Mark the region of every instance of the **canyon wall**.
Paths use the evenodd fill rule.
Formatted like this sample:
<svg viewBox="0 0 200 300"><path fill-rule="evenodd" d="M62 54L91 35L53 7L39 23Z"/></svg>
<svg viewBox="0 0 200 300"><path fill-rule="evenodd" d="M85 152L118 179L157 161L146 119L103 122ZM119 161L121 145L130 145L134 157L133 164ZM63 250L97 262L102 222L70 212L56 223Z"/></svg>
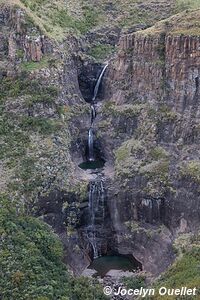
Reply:
<svg viewBox="0 0 200 300"><path fill-rule="evenodd" d="M110 81L116 83L122 86L124 80L126 84L125 92L132 92L134 99L140 101L163 101L167 104L171 105L176 111L181 113L186 109L193 105L198 99L199 93L199 71L200 49L200 40L199 36L171 36L164 32L159 35L151 36L141 33L126 35L120 39L118 56L112 64L109 77ZM121 99L122 103L128 102L127 99Z"/></svg>
<svg viewBox="0 0 200 300"><path fill-rule="evenodd" d="M200 41L198 36L173 36L165 32L148 35L143 32L121 36L119 50L108 67L97 107L97 117L94 130L98 145L107 163L103 172L106 194L106 213L104 231L99 230L103 254L112 253L131 254L141 262L144 269L155 276L166 269L174 258L172 243L179 234L194 232L199 228L200 209L199 202L200 167L199 160L199 111ZM90 100L100 65L82 54L82 43L70 34L61 44L43 34L42 30L34 23L21 7L6 7L0 11L0 45L1 117L3 121L0 125L2 145L0 169L2 174L1 191L6 194L11 201L16 201L22 210L47 222L59 235L65 248L65 261L76 274L80 274L90 262L92 256L91 245L81 236L83 215L88 206L88 183L94 177L77 167L85 158L85 150L88 130L90 126L90 111L82 96Z"/></svg>
<svg viewBox="0 0 200 300"><path fill-rule="evenodd" d="M122 254L132 254L143 263L144 269L154 274L158 274L166 268L174 258L172 246L174 240L179 234L195 232L199 229L200 214L199 195L199 174L200 169L199 156L199 139L200 135L199 120L199 103L200 99L199 90L200 68L200 37L196 36L173 35L163 30L162 31L145 35L145 31L122 36L119 43L119 52L111 62L104 83L104 98L101 105L101 115L96 129L99 133L104 145L104 153L107 160L107 174L110 179L108 183L109 194L108 199L115 236L113 247Z"/></svg>
<svg viewBox="0 0 200 300"><path fill-rule="evenodd" d="M84 172L78 168L78 164L83 160L88 129L90 122L90 110L83 98L79 88L78 75L81 71L83 63L76 53L75 48L78 52L79 46L78 40L70 36L67 41L59 44L54 40L44 34L22 7L5 5L0 7L0 89L1 93L0 100L0 130L1 146L0 163L1 179L0 186L2 195L6 195L9 201L17 203L19 212L33 215L42 219L52 226L60 237L66 250L66 263L71 264L70 254L74 248L78 249L77 234L74 228L79 216L79 203L87 197L88 178L84 178ZM72 269L77 266L76 271L80 272L76 260L80 254L79 264L84 264L83 269L90 259L79 251L76 255L75 261L72 265Z"/></svg>

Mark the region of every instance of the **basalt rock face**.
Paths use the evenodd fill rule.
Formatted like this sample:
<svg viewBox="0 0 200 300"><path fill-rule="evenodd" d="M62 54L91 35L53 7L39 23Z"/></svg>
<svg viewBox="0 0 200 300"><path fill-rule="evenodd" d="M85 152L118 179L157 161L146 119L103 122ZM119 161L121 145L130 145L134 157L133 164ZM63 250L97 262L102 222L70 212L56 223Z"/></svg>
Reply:
<svg viewBox="0 0 200 300"><path fill-rule="evenodd" d="M118 82L121 87L120 91L126 88L126 86L122 87L123 79L128 87L127 90L133 94L135 99L146 101L164 100L167 104L171 104L177 112L182 112L198 100L199 92L199 74L200 46L200 41L199 37L181 36L169 36L164 33L157 36L146 36L138 33L125 36L121 38L119 47L120 51L118 57L114 62L111 68L109 77L112 83ZM125 98L120 97L120 101L125 104L129 99L124 95Z"/></svg>
<svg viewBox="0 0 200 300"><path fill-rule="evenodd" d="M8 57L10 65L10 68L15 66L15 63L21 60L39 62L44 55L51 54L53 51L53 46L51 41L46 37L42 34L38 27L34 25L23 9L10 7L4 7L1 11L0 19L1 27L1 35L3 51L1 53L2 59ZM9 65L6 66L9 67Z"/></svg>
<svg viewBox="0 0 200 300"><path fill-rule="evenodd" d="M200 98L199 92L200 64L200 38L196 36L173 36L164 32L148 35L138 32L139 33L126 35L121 38L119 45L119 53L111 63L104 80L104 90L105 96L100 111L98 132L104 144L104 152L107 159L114 164L114 175L110 176L108 187L109 194L108 198L111 214L112 224L115 231L115 237L113 241L113 247L122 254L132 254L142 263L145 270L149 271L155 275L164 270L174 258L172 247L173 240L181 233L195 232L199 227L200 215L199 194L198 190L199 178L199 139L200 135L199 126L199 110L198 105Z"/></svg>

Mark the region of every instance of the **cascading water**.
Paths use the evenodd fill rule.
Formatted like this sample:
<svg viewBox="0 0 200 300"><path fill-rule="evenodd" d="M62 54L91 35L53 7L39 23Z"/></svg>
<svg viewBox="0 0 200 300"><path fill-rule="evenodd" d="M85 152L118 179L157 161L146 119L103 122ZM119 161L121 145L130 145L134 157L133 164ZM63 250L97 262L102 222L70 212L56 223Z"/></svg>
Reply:
<svg viewBox="0 0 200 300"><path fill-rule="evenodd" d="M88 160L90 161L94 161L94 142L93 129L91 128L89 129L88 140Z"/></svg>
<svg viewBox="0 0 200 300"><path fill-rule="evenodd" d="M110 214L107 205L106 199L107 195L104 182L106 182L102 169L103 165L97 167L97 163L101 160L96 160L95 154L98 158L98 153L95 153L94 149L94 136L93 125L97 115L95 106L101 82L104 74L108 66L108 64L103 67L103 68L95 86L93 97L91 103L91 126L88 132L88 152L87 156L88 160L85 164L85 168L82 165L82 169L94 169L89 175L92 175L92 179L89 184L89 200L88 207L85 202L82 210L80 232L83 244L83 248L87 249L87 253L93 253L93 263L88 267L97 270L99 276L104 277L109 270L114 269L118 270L131 271L135 268L135 271L139 267L142 271L142 267L140 263L136 264L128 260L128 258L114 255L107 256L110 247L109 242L111 238L108 232L107 226L110 226ZM110 260L110 268L108 265Z"/></svg>
<svg viewBox="0 0 200 300"><path fill-rule="evenodd" d="M106 64L103 69L97 81L97 83L94 90L94 93L92 101L94 102L95 101L98 94L100 85L104 74L108 66L108 64Z"/></svg>
<svg viewBox="0 0 200 300"><path fill-rule="evenodd" d="M95 161L94 148L94 135L92 126L93 126L94 121L96 117L96 111L94 101L95 101L98 94L100 85L104 74L108 66L108 64L106 64L103 68L98 79L94 90L94 94L91 103L91 127L88 132L88 160L89 162L93 162Z"/></svg>
<svg viewBox="0 0 200 300"><path fill-rule="evenodd" d="M92 125L96 117L96 111L94 103L92 106L91 104L91 125Z"/></svg>
<svg viewBox="0 0 200 300"><path fill-rule="evenodd" d="M89 207L90 219L90 223L87 228L87 237L92 247L93 251L93 258L97 258L102 255L101 254L101 245L98 239L97 235L98 231L98 227L103 225L102 224L104 223L105 211L105 194L103 182L102 180L96 180L98 181L94 181L90 182L89 195Z"/></svg>
<svg viewBox="0 0 200 300"><path fill-rule="evenodd" d="M89 213L90 219L89 223L87 227L87 238L92 246L93 252L93 257L98 258L101 254L101 245L100 241L98 237L99 229L103 226L104 222L105 212L104 213L105 205L105 194L104 187L102 179L98 178L98 179L90 182L89 191ZM95 101L97 97L99 90L100 85L104 74L109 64L106 64L102 70L98 79L94 90L94 94L91 103L91 127L88 133L88 158L89 162L95 162L94 145L94 141L93 124L96 117Z"/></svg>

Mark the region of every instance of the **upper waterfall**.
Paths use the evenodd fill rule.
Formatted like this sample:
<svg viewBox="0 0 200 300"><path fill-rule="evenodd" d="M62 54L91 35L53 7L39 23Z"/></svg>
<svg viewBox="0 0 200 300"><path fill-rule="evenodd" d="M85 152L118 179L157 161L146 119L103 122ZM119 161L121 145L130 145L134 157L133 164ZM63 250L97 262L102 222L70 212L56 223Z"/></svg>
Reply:
<svg viewBox="0 0 200 300"><path fill-rule="evenodd" d="M101 82L104 74L108 66L108 64L106 64L102 70L98 79L94 90L94 94L92 99L93 103L95 101L98 94L99 89L100 85Z"/></svg>

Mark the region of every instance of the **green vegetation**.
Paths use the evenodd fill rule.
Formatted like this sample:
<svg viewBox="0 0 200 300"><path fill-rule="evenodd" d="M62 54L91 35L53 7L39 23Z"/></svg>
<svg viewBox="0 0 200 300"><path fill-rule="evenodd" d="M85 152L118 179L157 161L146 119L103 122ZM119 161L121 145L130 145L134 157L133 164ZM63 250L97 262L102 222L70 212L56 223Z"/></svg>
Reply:
<svg viewBox="0 0 200 300"><path fill-rule="evenodd" d="M23 117L19 125L22 130L25 131L34 131L39 133L43 135L53 134L54 133L60 129L62 125L60 122L61 121L57 121L45 118L39 117L32 117L28 116L30 117Z"/></svg>
<svg viewBox="0 0 200 300"><path fill-rule="evenodd" d="M145 288L146 286L146 281L145 276L141 275L137 275L133 277L127 277L123 278L123 282L128 289L140 289L141 287Z"/></svg>
<svg viewBox="0 0 200 300"><path fill-rule="evenodd" d="M116 105L110 101L109 103L109 101L105 103L103 107L103 111L105 114L115 116L113 117L119 116L132 117L137 117L145 107L145 104L133 104L135 105L130 104Z"/></svg>
<svg viewBox="0 0 200 300"><path fill-rule="evenodd" d="M157 179L158 182L165 184L167 184L167 182L169 175L169 163L168 159L162 159L158 161L154 161L140 168L140 173L144 175L146 177L155 181Z"/></svg>
<svg viewBox="0 0 200 300"><path fill-rule="evenodd" d="M117 174L121 176L121 175L125 175L129 177L133 176L136 171L137 173L142 163L142 158L145 157L146 150L141 141L136 140L134 139L130 139L122 144L121 147L118 148L115 153L115 158L116 158L115 162L115 166Z"/></svg>
<svg viewBox="0 0 200 300"><path fill-rule="evenodd" d="M173 16L165 20L161 21L157 23L153 26L145 30L138 32L139 35L144 35L149 36L156 35L160 35L164 33L172 35L172 36L181 35L199 36L200 34L200 9L196 9L198 10L184 10L183 12Z"/></svg>
<svg viewBox="0 0 200 300"><path fill-rule="evenodd" d="M1 142L0 155L0 159L2 159L12 157L14 158L23 156L26 152L26 148L30 140L29 141L29 136L24 132L19 129L13 124L13 120L5 115L0 115L0 134Z"/></svg>
<svg viewBox="0 0 200 300"><path fill-rule="evenodd" d="M107 298L102 294L102 289L95 281L84 278L75 279L71 277L62 261L63 253L63 249L58 237L54 234L49 226L35 218L23 215L19 213L19 206L18 213L14 203L7 200L1 196L0 228L1 234L0 263L2 275L0 280L1 292L1 296L2 300L53 300L57 299L64 300L86 300L97 299L102 300Z"/></svg>
<svg viewBox="0 0 200 300"><path fill-rule="evenodd" d="M120 25L123 27L128 27L126 28L133 26L133 25L142 24L146 26L148 26L152 23L153 19L155 22L155 18L156 18L158 22L160 16L156 17L152 10L147 8L146 9L142 9L136 6L138 5L136 3L135 6L130 9L129 13L125 19L124 17L120 23Z"/></svg>
<svg viewBox="0 0 200 300"><path fill-rule="evenodd" d="M116 150L115 155L115 165L116 175L121 177L132 178L136 175L144 176L148 180L146 186L142 188L148 195L154 196L158 194L161 195L171 186L169 179L169 155L166 150L159 146L160 147L145 146L145 144L140 141L133 138L125 142Z"/></svg>
<svg viewBox="0 0 200 300"><path fill-rule="evenodd" d="M191 161L190 161L181 165L180 171L180 175L183 177L191 180L191 179L195 182L199 184L200 182L200 162L195 160Z"/></svg>
<svg viewBox="0 0 200 300"><path fill-rule="evenodd" d="M195 288L193 287L199 288L200 284L199 270L200 260L200 236L198 233L189 237L189 236L181 238L181 242L179 250L179 255L175 263L171 266L167 272L162 275L154 286L158 292L159 288L163 286L169 288L180 288L187 285L187 288ZM146 299L152 299L160 300L164 297L157 295L151 298ZM165 300L176 299L176 297L171 296L169 297L165 296ZM200 294L200 290L198 290L198 296L195 298L198 298ZM184 240L184 244L182 241Z"/></svg>
<svg viewBox="0 0 200 300"><path fill-rule="evenodd" d="M141 174L145 174L145 176L152 177L161 174L166 175L167 171L168 173L169 156L166 150L159 146L157 147L152 147L148 148L144 146L142 142L133 138L125 142L117 149L115 153L116 163L116 169L119 174L123 174L124 172L129 173L130 176L133 176L132 172L138 172Z"/></svg>
<svg viewBox="0 0 200 300"><path fill-rule="evenodd" d="M125 159L132 155L137 155L137 153L141 155L145 152L145 149L143 145L142 146L142 142L137 140L132 139L124 143L123 144L116 152L116 160L119 162L117 163L124 162Z"/></svg>
<svg viewBox="0 0 200 300"><path fill-rule="evenodd" d="M127 228L133 233L137 232L138 234L139 232L142 228L140 227L138 222L134 221L128 221L124 223Z"/></svg>
<svg viewBox="0 0 200 300"><path fill-rule="evenodd" d="M199 271L200 257L200 248L194 248L193 250L189 251L183 255L183 257L174 264L169 270L158 282L158 283L157 287L166 286L164 287L173 288L181 288L182 286L186 286L189 288L199 287L200 283ZM152 299L161 300L163 297L156 295L157 296ZM172 299L177 299L174 297L168 297L164 298L167 300Z"/></svg>
<svg viewBox="0 0 200 300"><path fill-rule="evenodd" d="M98 5L92 0L85 0L69 1L59 0L55 1L51 0L47 1L37 0L23 0L19 1L13 0L8 1L24 8L25 8L28 16L25 26L28 28L33 25L33 22L44 32L57 40L62 40L67 34L71 32L76 35L83 34L87 34L89 30L97 29L109 26L116 27L131 27L138 24L142 24L146 26L153 25L155 22L170 16L172 12L168 9L163 9L163 5L156 7L157 12L155 15L155 5L148 0L142 1L134 0L118 1L112 1L108 2L103 0L98 1ZM92 54L103 57L105 49L94 49ZM9 2L5 0L1 0L1 2Z"/></svg>
<svg viewBox="0 0 200 300"><path fill-rule="evenodd" d="M185 10L192 9L199 9L200 7L200 0L176 0L175 8L175 12L177 13Z"/></svg>
<svg viewBox="0 0 200 300"><path fill-rule="evenodd" d="M14 79L6 78L1 80L0 83L0 101L4 101L8 98L24 96L27 96L27 105L30 106L31 104L38 103L53 103L56 99L58 96L58 91L57 87L53 86L45 86L41 84L38 80L33 80L27 79L27 73L25 72L26 73L22 73L20 77Z"/></svg>
<svg viewBox="0 0 200 300"><path fill-rule="evenodd" d="M22 60L24 57L24 51L21 49L17 49L16 54L16 56L17 58Z"/></svg>
<svg viewBox="0 0 200 300"><path fill-rule="evenodd" d="M166 105L161 105L159 108L158 113L158 117L161 122L172 122L176 120L178 116L178 113L174 111L171 108Z"/></svg>
<svg viewBox="0 0 200 300"><path fill-rule="evenodd" d="M56 113L58 107L55 103L58 96L58 89L54 86L45 86L37 80L28 80L26 73L16 78L11 79L7 78L1 80L0 85L1 94L0 95L0 136L1 142L0 159L4 159L5 168L7 168L7 173L12 172L12 182L8 180L7 185L8 190L12 193L22 195L26 194L26 204L30 201L36 201L37 193L45 181L44 174L44 169L41 171L38 167L38 160L42 154L45 159L47 155L46 155L40 151L36 158L36 149L33 150L33 142L32 137L36 134L43 137L43 141L48 136L57 133L63 127L63 123L60 118L49 118L44 115L35 117L31 115L34 106L40 103L46 106L54 107ZM36 198L30 200L30 197Z"/></svg>
<svg viewBox="0 0 200 300"><path fill-rule="evenodd" d="M27 192L29 194L38 188L40 188L43 182L42 174L41 174L37 171L36 162L37 164L37 159L30 156L24 156L20 161L17 168L16 169L16 175L18 179L17 182L13 180L11 184L9 185L9 189L13 191L19 191L27 196ZM21 180L21 182L19 185L19 180Z"/></svg>
<svg viewBox="0 0 200 300"><path fill-rule="evenodd" d="M21 67L22 71L30 72L36 70L37 70L48 67L50 62L49 58L47 57L43 57L40 62L28 61L30 62L23 62L21 63Z"/></svg>
<svg viewBox="0 0 200 300"><path fill-rule="evenodd" d="M47 87L43 86L37 81L26 79L25 75L15 79L2 79L0 82L0 130L1 143L0 158L19 157L25 155L27 147L30 141L29 135L29 131L34 131L44 135L51 134L60 128L60 122L55 120L48 119L40 117L22 116L14 114L5 110L5 101L8 105L12 105L11 99L16 98L23 97L21 103L25 102L24 105L29 109L37 103L53 104L58 95L58 91L56 87L52 86Z"/></svg>
<svg viewBox="0 0 200 300"><path fill-rule="evenodd" d="M114 52L115 51L115 47L108 44L97 44L99 45L95 45L90 48L92 49L90 49L88 54L95 58L95 59L99 60L104 59Z"/></svg>
<svg viewBox="0 0 200 300"><path fill-rule="evenodd" d="M56 2L50 1L39 1L25 0L21 0L24 5L31 11L31 15L36 22L38 24L47 31L48 34L55 38L59 40L63 38L66 33L71 31L74 33L86 34L89 30L98 25L98 12L96 8L90 5L86 5L80 1L78 9L80 10L79 16L76 16L71 9L76 8L66 2L61 0ZM43 11L45 11L45 15L44 17Z"/></svg>
<svg viewBox="0 0 200 300"><path fill-rule="evenodd" d="M151 149L150 149L149 153L150 157L154 160L158 160L168 158L169 155L166 150L159 146L155 147Z"/></svg>
<svg viewBox="0 0 200 300"><path fill-rule="evenodd" d="M80 32L81 34L85 34L96 25L97 25L98 21L98 16L97 12L95 8L93 10L92 8L88 6L84 6L83 9L83 17L81 20L73 18L73 17L69 15L67 10L64 9L55 11L51 16L52 21L52 25L57 26L58 24L61 28L65 29L66 28L70 28Z"/></svg>

